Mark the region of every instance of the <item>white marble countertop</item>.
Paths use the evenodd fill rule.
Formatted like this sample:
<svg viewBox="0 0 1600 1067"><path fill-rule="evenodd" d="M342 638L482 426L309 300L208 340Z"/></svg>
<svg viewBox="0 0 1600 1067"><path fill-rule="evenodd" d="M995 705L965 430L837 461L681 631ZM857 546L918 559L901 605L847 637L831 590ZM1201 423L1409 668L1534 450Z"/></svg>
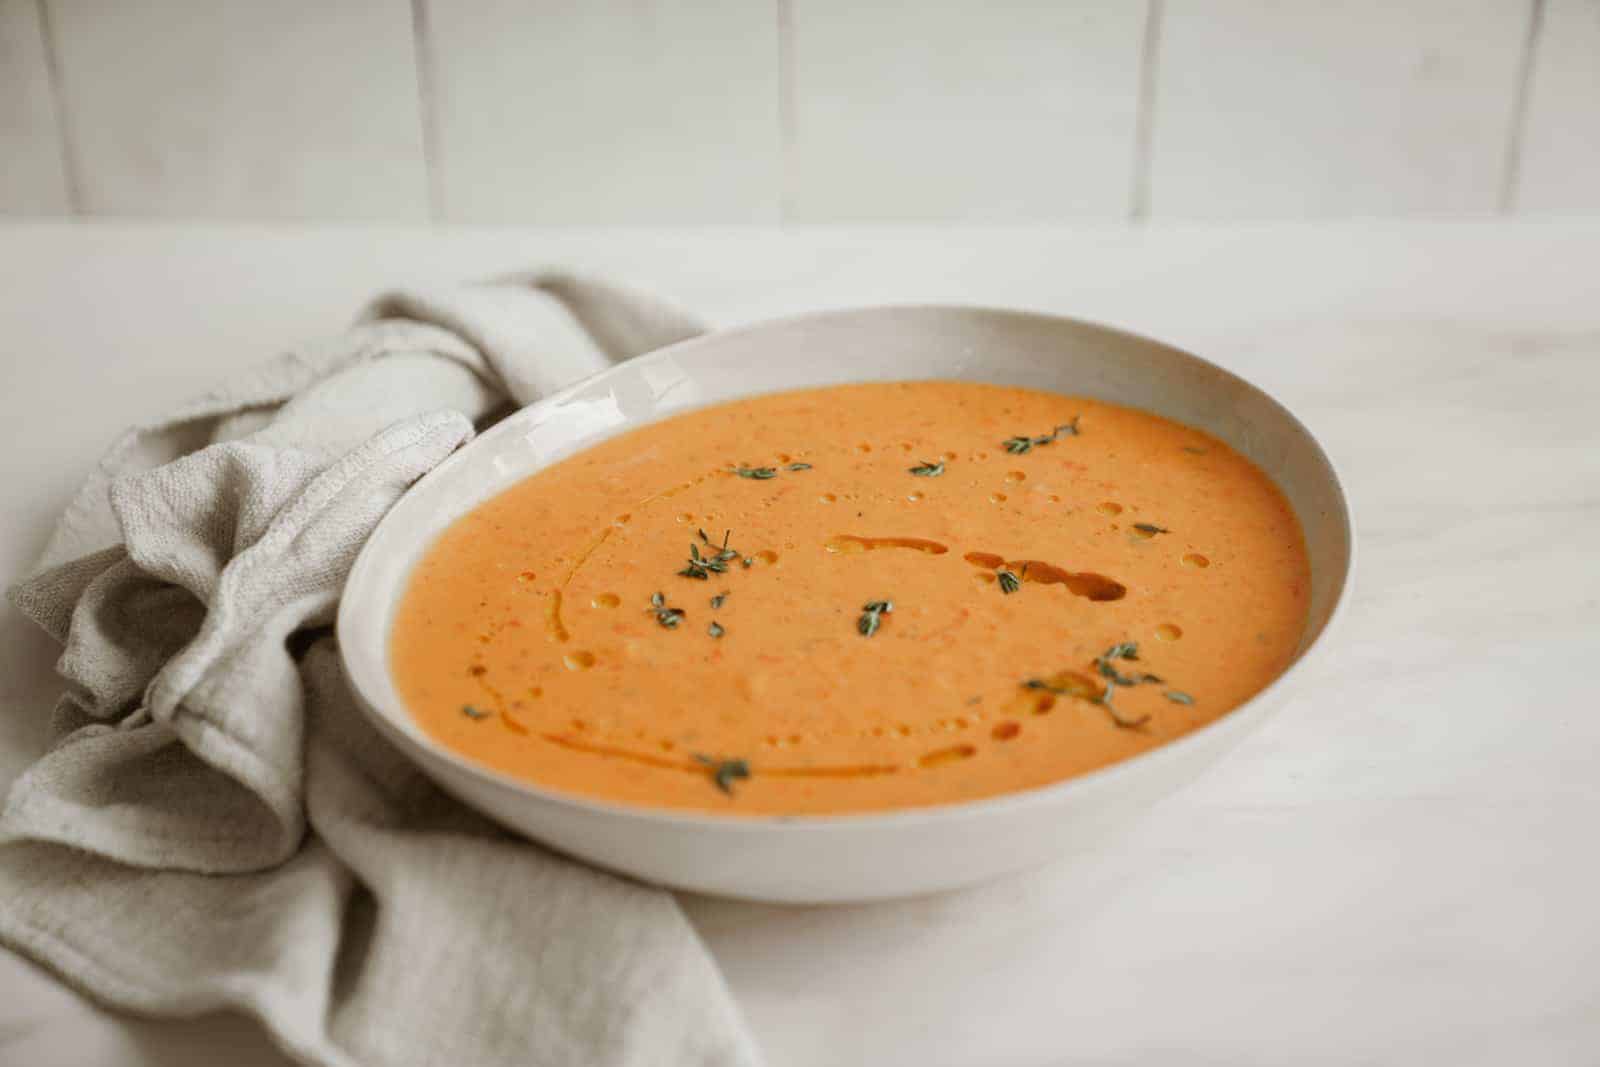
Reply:
<svg viewBox="0 0 1600 1067"><path fill-rule="evenodd" d="M1326 442L1352 490L1360 534L1357 596L1332 649L1293 705L1206 776L1100 854L963 893L894 904L827 908L769 907L690 898L685 904L721 963L773 1065L1309 1064L1596 1064L1600 1055L1600 494L1600 219L1568 221L1055 230L611 231L185 228L96 224L0 227L0 408L10 445L1 456L0 577L15 576L41 546L49 519L118 429L297 339L338 330L366 295L386 285L466 278L544 263L578 265L655 286L724 325L814 307L893 301L961 301L1054 310L1117 323L1197 350L1282 396ZM36 1067L286 1063L246 1018L143 1022L103 1012L21 959L0 952L0 1062ZM0 623L0 784L41 747L52 693L51 644L8 609Z"/></svg>

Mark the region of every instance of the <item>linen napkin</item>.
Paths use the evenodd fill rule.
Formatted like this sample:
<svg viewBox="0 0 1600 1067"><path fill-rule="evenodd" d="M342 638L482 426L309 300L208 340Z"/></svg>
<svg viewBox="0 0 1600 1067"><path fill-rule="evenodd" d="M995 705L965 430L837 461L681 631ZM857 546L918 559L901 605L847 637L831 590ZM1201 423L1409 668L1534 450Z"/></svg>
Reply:
<svg viewBox="0 0 1600 1067"><path fill-rule="evenodd" d="M330 624L347 571L371 528L409 485L472 436L476 425L616 361L700 332L699 323L656 299L593 280L542 274L436 293L398 292L379 297L347 334L260 365L118 442L60 520L37 573L10 590L12 602L65 646L57 667L68 688L55 710L59 741L14 783L0 819L0 939L112 1006L155 1015L188 1015L231 1006L257 1015L288 1054L314 1065L748 1065L759 1059L716 968L671 895L594 870L506 834L441 793L364 722L343 679Z"/></svg>

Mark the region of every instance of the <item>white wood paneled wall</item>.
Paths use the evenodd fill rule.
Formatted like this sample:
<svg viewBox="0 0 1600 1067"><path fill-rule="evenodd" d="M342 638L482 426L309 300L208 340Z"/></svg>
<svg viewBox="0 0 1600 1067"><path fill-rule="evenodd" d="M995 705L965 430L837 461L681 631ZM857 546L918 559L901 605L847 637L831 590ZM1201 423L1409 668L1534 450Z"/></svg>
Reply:
<svg viewBox="0 0 1600 1067"><path fill-rule="evenodd" d="M882 0L277 0L0 0L0 214L567 224L689 224L862 221L1043 222L1089 218L1280 218L1600 211L1600 0Z"/></svg>
<svg viewBox="0 0 1600 1067"><path fill-rule="evenodd" d="M1515 209L1528 212L1579 212L1600 210L1600 0L1547 0L1538 37L1527 101L1527 114L1516 171Z"/></svg>
<svg viewBox="0 0 1600 1067"><path fill-rule="evenodd" d="M48 0L46 9L82 212L89 214L182 217L425 219L427 209L410 10L405 0L326 3L321 0L135 0Z"/></svg>
<svg viewBox="0 0 1600 1067"><path fill-rule="evenodd" d="M1160 34L1149 204L1152 215L1268 217L1488 213L1499 207L1531 5L1498 0L1346 0L1340 3L1273 3L1260 0L1166 0Z"/></svg>
<svg viewBox="0 0 1600 1067"><path fill-rule="evenodd" d="M596 223L741 223L778 221L781 144L779 115L778 24L775 6L746 0L651 0L635 3L553 0L430 0L422 10L423 63L430 92L437 205L442 218L471 222Z"/></svg>
<svg viewBox="0 0 1600 1067"><path fill-rule="evenodd" d="M1079 216L1120 217L1127 213L1139 109L1140 63L1147 13L1145 2L1071 4L1013 0L969 4L901 2L865 4L852 0L790 0L786 31L790 97L785 214L798 221L869 220L966 220L1008 222Z"/></svg>
<svg viewBox="0 0 1600 1067"><path fill-rule="evenodd" d="M70 209L68 182L40 11L32 0L0 0L0 211L19 214L60 214Z"/></svg>

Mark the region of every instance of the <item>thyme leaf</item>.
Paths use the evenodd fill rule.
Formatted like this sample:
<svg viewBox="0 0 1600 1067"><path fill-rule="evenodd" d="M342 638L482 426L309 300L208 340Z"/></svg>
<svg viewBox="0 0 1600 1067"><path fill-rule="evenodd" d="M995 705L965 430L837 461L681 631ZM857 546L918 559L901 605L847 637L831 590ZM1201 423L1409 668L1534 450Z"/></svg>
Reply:
<svg viewBox="0 0 1600 1067"><path fill-rule="evenodd" d="M714 609L719 609L727 599L729 593L725 591L709 599L710 606Z"/></svg>
<svg viewBox="0 0 1600 1067"><path fill-rule="evenodd" d="M1181 705L1189 706L1195 703L1194 698L1185 692L1174 690L1168 690L1163 694L1168 700Z"/></svg>
<svg viewBox="0 0 1600 1067"><path fill-rule="evenodd" d="M997 581L1000 591L1004 594L1008 595L1017 591L1020 587L1021 582L1018 575L1005 568L997 572Z"/></svg>
<svg viewBox="0 0 1600 1067"><path fill-rule="evenodd" d="M738 557L738 551L728 547L728 542L731 536L731 530L726 530L722 543L714 555L702 556L697 545L691 542L690 557L685 568L676 573L680 576L700 580L707 580L710 573L726 573L728 561ZM697 529L697 534L702 542L709 546L715 545L703 529Z"/></svg>
<svg viewBox="0 0 1600 1067"><path fill-rule="evenodd" d="M1168 529L1149 523L1140 522L1133 524L1133 528L1142 532L1152 535L1170 533Z"/></svg>
<svg viewBox="0 0 1600 1067"><path fill-rule="evenodd" d="M461 711L463 715L472 720L481 720L487 718L491 715L490 711L478 708L472 705L468 704L462 706Z"/></svg>
<svg viewBox="0 0 1600 1067"><path fill-rule="evenodd" d="M1100 675L1108 679L1110 683L1123 686L1134 686L1145 680L1161 681L1153 676L1132 676L1120 674L1113 662L1119 660L1138 661L1137 642L1123 642L1111 647L1094 661Z"/></svg>
<svg viewBox="0 0 1600 1067"><path fill-rule="evenodd" d="M750 779L751 773L747 760L741 759L715 758L697 753L692 756L696 762L710 769L712 779L718 789L731 796L733 792L732 783L736 780Z"/></svg>
<svg viewBox="0 0 1600 1067"><path fill-rule="evenodd" d="M713 620L708 627L708 634L713 638L721 638L726 630L717 621Z"/></svg>
<svg viewBox="0 0 1600 1067"><path fill-rule="evenodd" d="M739 477L758 480L765 480L774 478L778 475L776 469L769 467L758 467L752 468L740 466L732 466L731 471Z"/></svg>
<svg viewBox="0 0 1600 1067"><path fill-rule="evenodd" d="M869 637L876 633L881 624L882 616L893 612L893 601L881 600L869 602L863 606L862 613L858 620L858 631L864 636Z"/></svg>
<svg viewBox="0 0 1600 1067"><path fill-rule="evenodd" d="M945 471L945 466L943 462L935 462L923 461L907 470L913 475L923 477L936 477L942 475Z"/></svg>
<svg viewBox="0 0 1600 1067"><path fill-rule="evenodd" d="M1017 435L1003 441L1002 445L1009 454L1025 454L1037 446L1045 446L1064 436L1078 436L1080 432L1078 425L1080 416L1074 415L1068 423L1054 427L1050 433L1033 436Z"/></svg>
<svg viewBox="0 0 1600 1067"><path fill-rule="evenodd" d="M667 629L675 629L686 615L682 609L667 606L663 593L658 592L652 595L647 613L653 615L660 626Z"/></svg>
<svg viewBox="0 0 1600 1067"><path fill-rule="evenodd" d="M799 462L787 464L786 470L793 471L804 471L813 469L810 463Z"/></svg>

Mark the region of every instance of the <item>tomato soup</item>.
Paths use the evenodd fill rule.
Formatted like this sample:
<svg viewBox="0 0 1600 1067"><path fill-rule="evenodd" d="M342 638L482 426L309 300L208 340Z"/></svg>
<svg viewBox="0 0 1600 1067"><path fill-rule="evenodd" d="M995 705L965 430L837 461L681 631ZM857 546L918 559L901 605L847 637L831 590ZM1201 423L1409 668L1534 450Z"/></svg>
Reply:
<svg viewBox="0 0 1600 1067"><path fill-rule="evenodd" d="M615 437L533 475L449 526L417 564L398 608L391 639L391 671L413 716L436 741L482 765L560 792L631 805L768 815L881 811L982 798L1054 783L1167 743L1225 714L1264 687L1290 663L1306 622L1309 570L1302 534L1291 507L1264 473L1216 437L1146 412L1066 395L963 381L858 384L760 396L691 412Z"/></svg>

